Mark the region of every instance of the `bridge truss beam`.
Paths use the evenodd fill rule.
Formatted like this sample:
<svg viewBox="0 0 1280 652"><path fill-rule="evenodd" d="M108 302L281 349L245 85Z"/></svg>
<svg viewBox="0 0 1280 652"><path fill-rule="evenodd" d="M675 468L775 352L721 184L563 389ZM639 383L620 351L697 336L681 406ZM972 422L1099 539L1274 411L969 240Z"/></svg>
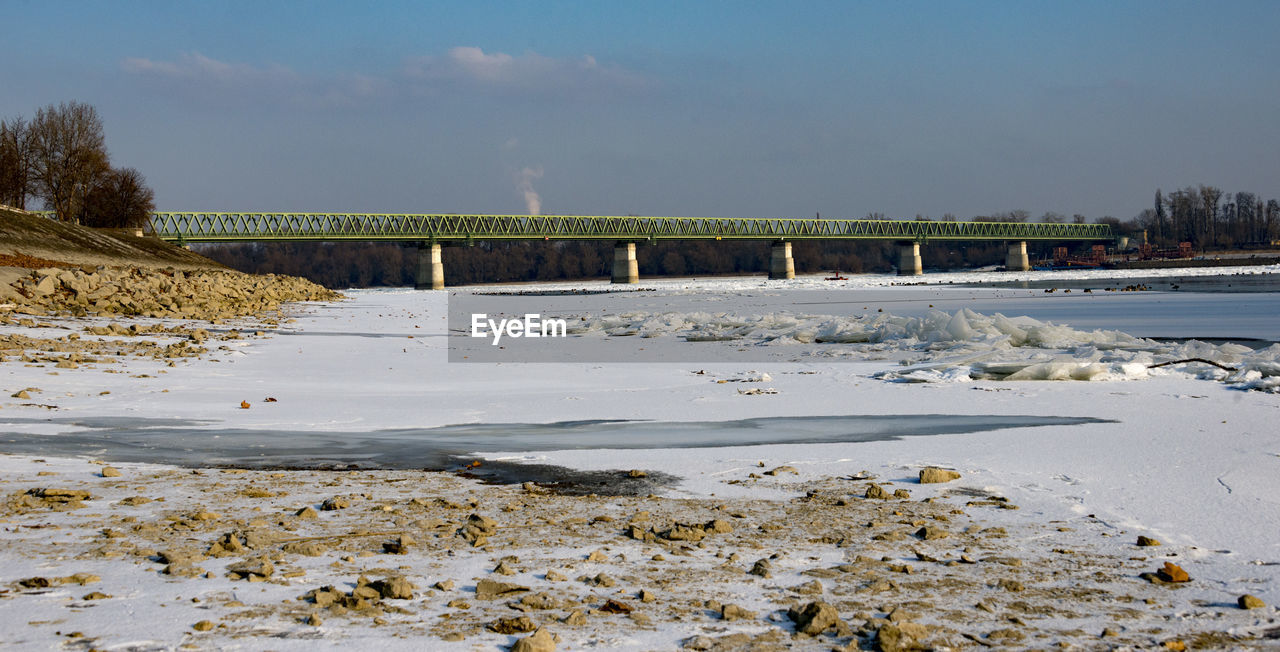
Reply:
<svg viewBox="0 0 1280 652"><path fill-rule="evenodd" d="M295 213L153 212L149 231L164 240L190 242L281 241L398 241L461 242L481 240L589 240L640 241L701 239L716 240L771 240L775 241L849 239L925 242L932 240L1071 241L1105 240L1113 238L1108 224L1077 224L871 220L801 218L745 218L523 215Z"/></svg>

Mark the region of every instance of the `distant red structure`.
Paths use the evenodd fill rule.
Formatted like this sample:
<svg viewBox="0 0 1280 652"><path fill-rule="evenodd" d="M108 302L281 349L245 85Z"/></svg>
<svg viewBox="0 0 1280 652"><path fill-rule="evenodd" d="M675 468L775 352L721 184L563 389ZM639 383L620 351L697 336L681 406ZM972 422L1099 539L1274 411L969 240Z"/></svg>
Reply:
<svg viewBox="0 0 1280 652"><path fill-rule="evenodd" d="M1087 255L1071 256L1067 247L1063 246L1055 247L1053 251L1053 267L1095 267L1103 264L1106 260L1106 247L1102 245L1093 245Z"/></svg>
<svg viewBox="0 0 1280 652"><path fill-rule="evenodd" d="M1189 242L1180 242L1176 249L1157 249L1149 244L1143 244L1139 246L1139 256L1140 260L1168 259L1185 259L1193 257L1192 244Z"/></svg>

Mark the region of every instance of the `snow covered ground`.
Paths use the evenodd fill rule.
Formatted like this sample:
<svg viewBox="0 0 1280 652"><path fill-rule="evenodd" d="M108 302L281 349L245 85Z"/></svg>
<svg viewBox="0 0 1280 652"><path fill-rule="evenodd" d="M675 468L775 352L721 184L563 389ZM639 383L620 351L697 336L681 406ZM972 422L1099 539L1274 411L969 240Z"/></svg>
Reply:
<svg viewBox="0 0 1280 652"><path fill-rule="evenodd" d="M1246 633L1275 628L1280 579L1280 346L1280 293L1063 292L957 286L993 278L977 273L927 276L930 286L904 286L897 276L858 276L836 285L810 277L787 283L754 279L646 281L647 292L521 298L547 312L575 316L573 340L596 348L584 363L448 362L447 308L453 294L611 288L605 283L480 287L437 292L352 290L346 302L298 307L297 319L257 337L223 341L207 355L171 366L139 358L117 374L89 365L63 370L8 361L0 369L6 395L36 386L32 400L8 399L0 406L0 452L5 494L39 484L33 469L96 483L84 458L127 463L127 474L165 473L156 463L264 465L316 461L387 464L409 469L436 464L448 454L582 470L639 469L676 476L661 495L694 500L794 499L811 483L865 472L906 486L928 464L957 469L963 477L947 486L1005 498L1020 507L983 516L994 525L1070 524L1065 543L1122 557L1138 554L1132 543L1141 534L1165 544L1142 555L1179 563L1196 580L1174 598L1183 620L1211 619L1248 592L1270 605L1230 621L1229 628ZM170 647L201 613L189 605L148 639L142 632L93 620L93 609L70 616L66 627L96 628L106 649L142 639ZM30 633L28 622L43 620L21 597L0 596L0 623L2 643L50 647L60 636ZM139 611L161 602L184 609L150 574L97 570L109 582L131 587ZM0 546L1 585L36 574L58 574L57 564ZM769 485L740 481L758 466L793 466L799 473ZM1276 274L1280 268L1143 271L1143 275ZM41 336L81 333L91 319L50 319ZM1078 277L1108 282L1107 272L1021 273L1027 279ZM658 633L622 646L668 648L680 638ZM1211 359L1235 371L1195 362L1150 369L1152 363L1193 357ZM771 352L763 359L741 360L732 353L747 346ZM912 486L913 500L944 494L938 485ZM609 423L547 427L590 420L660 422L657 426ZM53 515L43 521L73 528L74 516ZM0 531L0 541L21 535L17 526ZM32 334L36 329L5 325L0 331ZM1197 337L1246 342L1184 342ZM1043 425L1065 416L1073 425Z"/></svg>

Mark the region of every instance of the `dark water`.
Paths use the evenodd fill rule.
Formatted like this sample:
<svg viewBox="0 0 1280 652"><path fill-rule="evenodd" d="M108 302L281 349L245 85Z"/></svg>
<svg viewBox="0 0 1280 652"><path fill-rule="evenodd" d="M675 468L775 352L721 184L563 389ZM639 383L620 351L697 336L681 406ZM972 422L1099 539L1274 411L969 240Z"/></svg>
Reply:
<svg viewBox="0 0 1280 652"><path fill-rule="evenodd" d="M24 424L54 424L67 429L52 436L0 431L0 448L9 453L57 456L88 456L109 461L157 463L194 467L329 469L458 469L476 453L578 449L639 449L884 441L913 436L969 433L1009 428L1076 425L1111 421L1088 417L1054 417L1015 415L862 415L810 417L770 417L717 422L608 421L571 421L552 423L463 424L437 427L350 432L226 429L212 429L213 421L106 417L0 418L0 428ZM574 493L647 494L678 479L652 471L640 479L615 471L578 471L557 466L489 461L467 473L489 481L505 483L536 482Z"/></svg>
<svg viewBox="0 0 1280 652"><path fill-rule="evenodd" d="M1105 288L1121 289L1127 286L1142 286L1151 291L1166 291L1190 293L1280 293L1280 274L1267 273L1231 275L1154 277L1136 275L1131 277L1111 279L1056 279L1050 278L1031 281L1001 281L970 283L964 285L972 287L1038 289L1063 289L1104 291Z"/></svg>

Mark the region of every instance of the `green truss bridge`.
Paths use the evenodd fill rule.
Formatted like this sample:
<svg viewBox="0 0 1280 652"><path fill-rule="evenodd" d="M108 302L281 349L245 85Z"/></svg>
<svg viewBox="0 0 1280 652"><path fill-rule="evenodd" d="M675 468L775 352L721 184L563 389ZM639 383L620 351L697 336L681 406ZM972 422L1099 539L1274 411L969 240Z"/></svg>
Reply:
<svg viewBox="0 0 1280 652"><path fill-rule="evenodd" d="M692 239L773 241L770 278L794 278L791 240L859 239L897 241L900 245L899 274L921 274L919 246L932 240L1009 241L1007 268L1017 270L1029 269L1025 241L1104 241L1113 238L1108 224L1071 224L784 218L662 217L617 216L408 214L155 212L151 217L149 232L162 239L182 243L265 241L403 241L419 243L417 287L444 287L441 245L486 240L607 240L615 242L613 281L622 283L638 281L635 247L637 242Z"/></svg>

